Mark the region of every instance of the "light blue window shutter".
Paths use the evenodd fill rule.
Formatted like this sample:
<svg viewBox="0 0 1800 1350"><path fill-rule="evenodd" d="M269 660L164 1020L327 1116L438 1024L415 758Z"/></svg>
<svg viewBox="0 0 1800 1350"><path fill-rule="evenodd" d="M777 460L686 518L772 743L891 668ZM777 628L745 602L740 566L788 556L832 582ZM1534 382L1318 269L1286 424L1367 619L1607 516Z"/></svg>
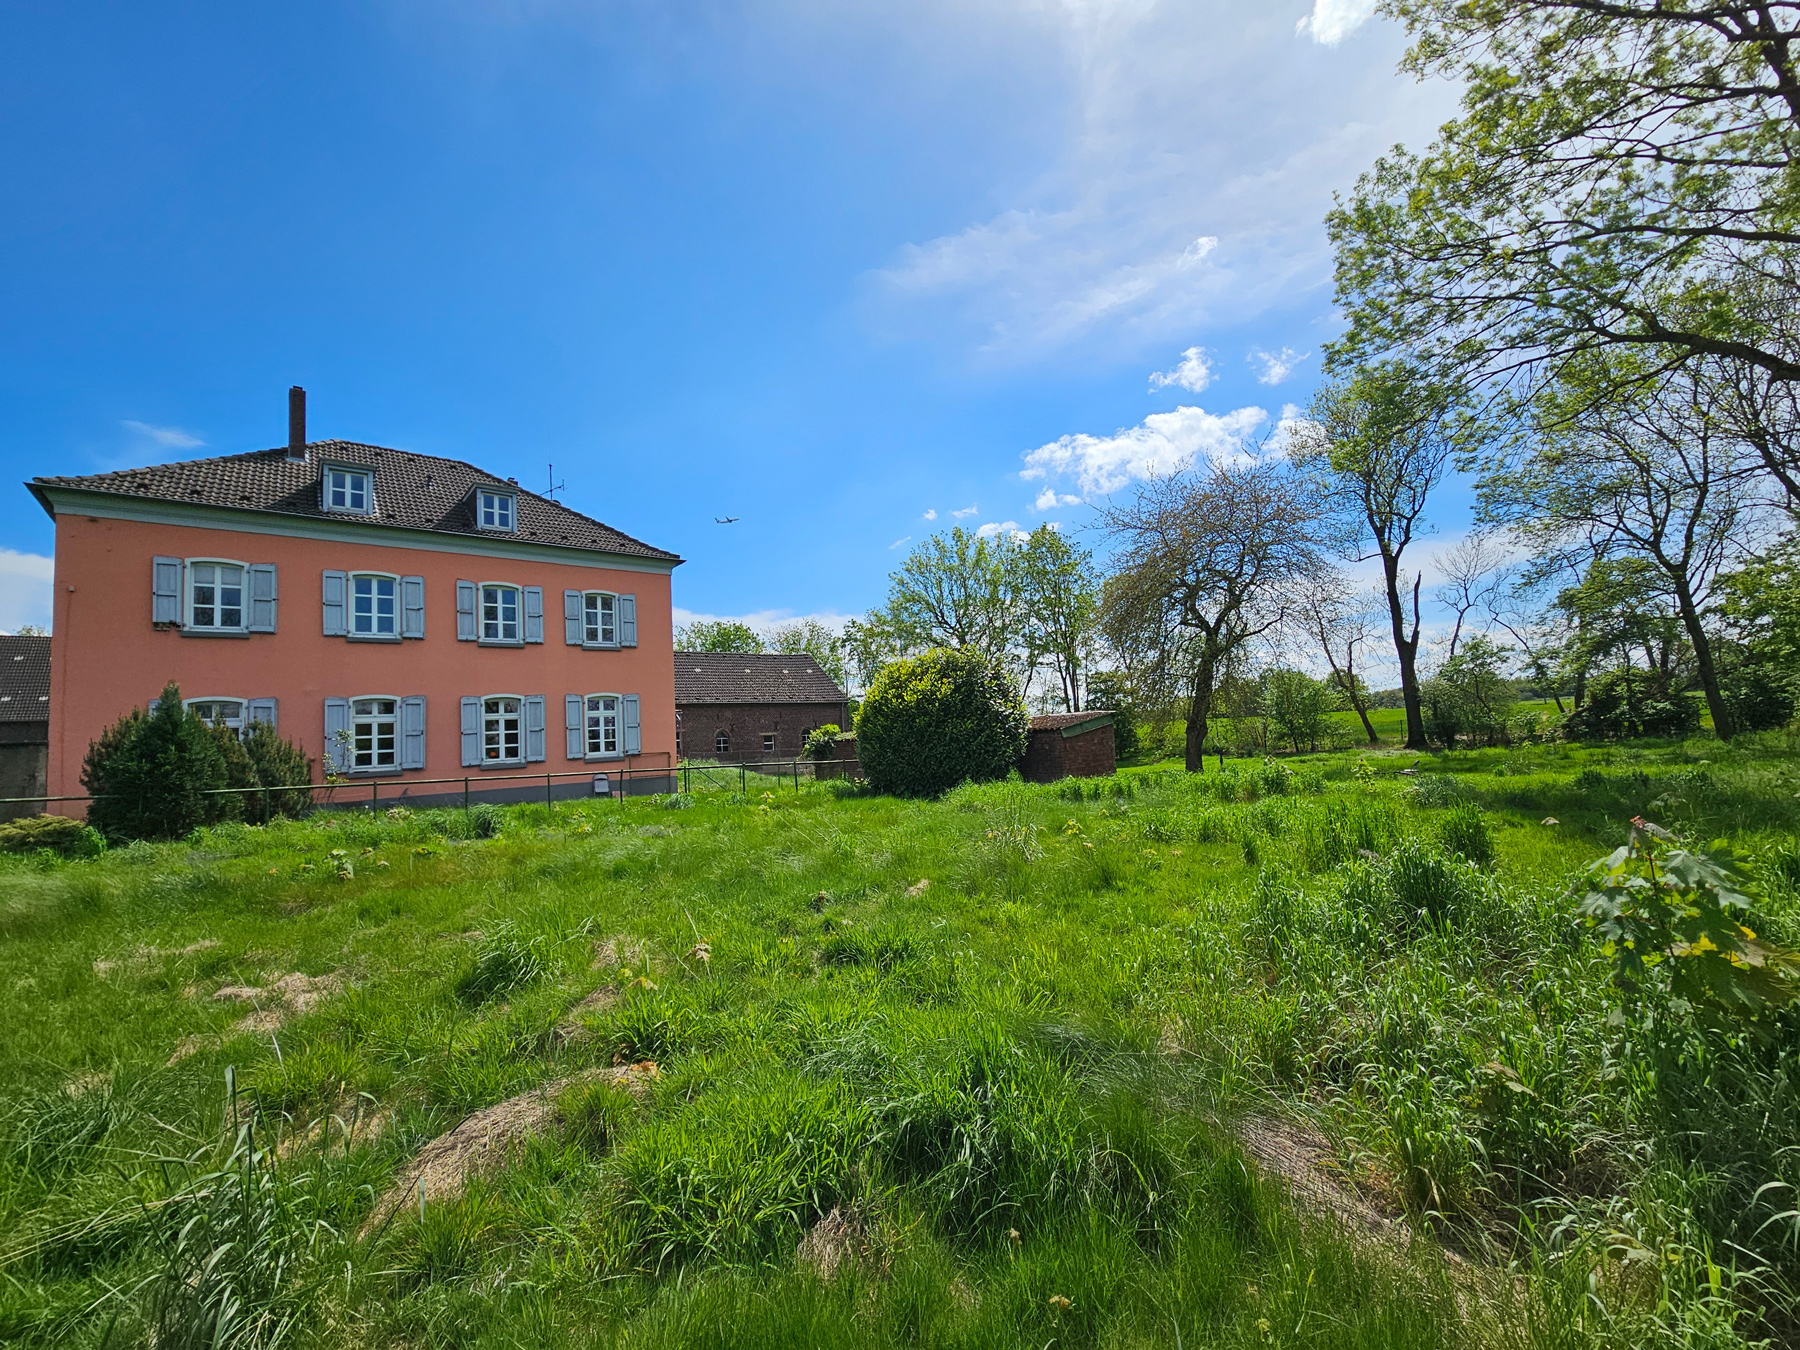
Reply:
<svg viewBox="0 0 1800 1350"><path fill-rule="evenodd" d="M626 647L638 646L636 600L635 595L619 595L618 600L619 611L618 616L620 645Z"/></svg>
<svg viewBox="0 0 1800 1350"><path fill-rule="evenodd" d="M424 769L426 765L426 698L422 696L411 696L401 699L401 749L400 764L403 769Z"/></svg>
<svg viewBox="0 0 1800 1350"><path fill-rule="evenodd" d="M457 641L476 641L478 637L477 614L477 588L475 582L458 580L456 594L457 616Z"/></svg>
<svg viewBox="0 0 1800 1350"><path fill-rule="evenodd" d="M542 587L523 587L524 628L524 641L528 643L543 644L544 640L544 593Z"/></svg>
<svg viewBox="0 0 1800 1350"><path fill-rule="evenodd" d="M546 740L546 700L544 696L527 696L524 700L526 762L543 762L547 759Z"/></svg>
<svg viewBox="0 0 1800 1350"><path fill-rule="evenodd" d="M463 767L475 767L481 765L482 737L482 699L474 696L464 696L461 700L461 762Z"/></svg>
<svg viewBox="0 0 1800 1350"><path fill-rule="evenodd" d="M277 606L277 570L274 564L253 564L248 568L250 601L247 631L271 633L276 632Z"/></svg>
<svg viewBox="0 0 1800 1350"><path fill-rule="evenodd" d="M183 618L182 603L183 560L177 557L156 556L153 560L153 623L181 623Z"/></svg>
<svg viewBox="0 0 1800 1350"><path fill-rule="evenodd" d="M402 616L401 623L401 637L409 639L423 639L425 635L425 604L424 600L425 582L421 576L401 577Z"/></svg>
<svg viewBox="0 0 1800 1350"><path fill-rule="evenodd" d="M583 592L565 589L564 596L565 624L565 640L567 645L582 645L584 640Z"/></svg>
<svg viewBox="0 0 1800 1350"><path fill-rule="evenodd" d="M626 755L635 755L641 753L640 707L640 696L635 694L629 694L622 697L623 709L623 748Z"/></svg>
<svg viewBox="0 0 1800 1350"><path fill-rule="evenodd" d="M274 698L262 698L248 700L246 719L248 723L265 722L272 730L277 728L278 700Z"/></svg>
<svg viewBox="0 0 1800 1350"><path fill-rule="evenodd" d="M584 712L584 700L581 695L571 694L565 697L567 742L566 747L567 758L574 760L585 758Z"/></svg>
<svg viewBox="0 0 1800 1350"><path fill-rule="evenodd" d="M342 698L327 698L324 705L324 720L325 734L324 757L326 765L332 772L342 772L349 767L350 749L348 742L350 727L350 701Z"/></svg>
<svg viewBox="0 0 1800 1350"><path fill-rule="evenodd" d="M347 635L346 603L347 577L344 571L325 570L323 574L323 635L330 637Z"/></svg>

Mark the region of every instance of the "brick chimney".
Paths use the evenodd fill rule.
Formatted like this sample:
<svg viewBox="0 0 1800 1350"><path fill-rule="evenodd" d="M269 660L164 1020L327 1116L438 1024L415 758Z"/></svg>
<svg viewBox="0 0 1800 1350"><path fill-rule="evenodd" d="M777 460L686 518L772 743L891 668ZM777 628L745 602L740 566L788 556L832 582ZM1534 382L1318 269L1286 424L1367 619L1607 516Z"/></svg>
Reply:
<svg viewBox="0 0 1800 1350"><path fill-rule="evenodd" d="M288 394L289 434L287 458L290 462L304 462L308 459L306 429L306 392L301 386L291 386Z"/></svg>

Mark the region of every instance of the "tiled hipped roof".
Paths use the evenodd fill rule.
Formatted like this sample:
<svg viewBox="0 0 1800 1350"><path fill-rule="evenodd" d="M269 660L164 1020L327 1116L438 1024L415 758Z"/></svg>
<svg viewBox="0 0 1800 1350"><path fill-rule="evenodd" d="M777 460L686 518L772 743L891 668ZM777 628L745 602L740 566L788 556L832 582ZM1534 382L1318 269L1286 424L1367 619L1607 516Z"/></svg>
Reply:
<svg viewBox="0 0 1800 1350"><path fill-rule="evenodd" d="M768 703L817 704L844 702L847 696L811 657L797 654L696 653L678 651L674 653L676 704L723 704Z"/></svg>
<svg viewBox="0 0 1800 1350"><path fill-rule="evenodd" d="M37 636L0 636L0 722L48 721L49 715L50 673L50 638Z"/></svg>
<svg viewBox="0 0 1800 1350"><path fill-rule="evenodd" d="M35 478L31 486L84 490L147 499L315 518L351 519L375 525L474 536L497 536L476 526L472 493L477 485L501 487L518 495L518 530L499 536L549 545L676 562L677 555L656 548L461 461L347 441L310 442L306 461L289 460L286 447L93 475ZM376 514L365 517L325 511L322 499L320 474L327 463L371 468Z"/></svg>

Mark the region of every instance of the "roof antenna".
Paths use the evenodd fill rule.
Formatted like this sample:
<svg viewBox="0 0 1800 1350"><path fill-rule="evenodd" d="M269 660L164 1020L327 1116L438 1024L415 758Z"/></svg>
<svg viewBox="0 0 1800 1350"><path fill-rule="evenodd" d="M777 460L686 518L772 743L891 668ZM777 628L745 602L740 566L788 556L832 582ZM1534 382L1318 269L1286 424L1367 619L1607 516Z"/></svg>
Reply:
<svg viewBox="0 0 1800 1350"><path fill-rule="evenodd" d="M549 485L544 495L549 498L554 498L555 494L566 489L566 482L558 482L555 476L553 463L547 465Z"/></svg>

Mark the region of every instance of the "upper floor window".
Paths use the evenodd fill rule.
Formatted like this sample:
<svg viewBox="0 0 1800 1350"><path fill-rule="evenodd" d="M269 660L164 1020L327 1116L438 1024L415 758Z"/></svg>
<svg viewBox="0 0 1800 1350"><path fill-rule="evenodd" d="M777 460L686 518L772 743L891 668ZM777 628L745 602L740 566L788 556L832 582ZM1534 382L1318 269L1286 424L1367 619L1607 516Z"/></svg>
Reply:
<svg viewBox="0 0 1800 1350"><path fill-rule="evenodd" d="M520 590L515 586L486 584L481 587L481 640L485 642L517 643L521 641L520 612Z"/></svg>
<svg viewBox="0 0 1800 1350"><path fill-rule="evenodd" d="M200 561L189 563L187 567L189 586L187 627L192 630L219 632L240 632L245 630L244 609L244 587L245 569L242 564L224 562Z"/></svg>
<svg viewBox="0 0 1800 1350"><path fill-rule="evenodd" d="M483 489L478 491L478 523L481 528L511 532L515 529L515 497L512 493Z"/></svg>
<svg viewBox="0 0 1800 1350"><path fill-rule="evenodd" d="M327 510L358 514L371 514L373 510L371 479L369 471L335 467L327 467L324 478L325 486L325 505Z"/></svg>
<svg viewBox="0 0 1800 1350"><path fill-rule="evenodd" d="M584 644L609 646L618 645L617 596L611 593L589 592L584 595Z"/></svg>
<svg viewBox="0 0 1800 1350"><path fill-rule="evenodd" d="M356 698L351 704L350 745L350 767L361 770L398 767L397 700L390 697Z"/></svg>
<svg viewBox="0 0 1800 1350"><path fill-rule="evenodd" d="M392 576L377 574L358 574L351 577L351 633L356 637L399 637L397 612L398 596L398 579Z"/></svg>
<svg viewBox="0 0 1800 1350"><path fill-rule="evenodd" d="M224 725L241 736L244 728L245 701L239 699L219 698L185 700L184 707L210 725Z"/></svg>

